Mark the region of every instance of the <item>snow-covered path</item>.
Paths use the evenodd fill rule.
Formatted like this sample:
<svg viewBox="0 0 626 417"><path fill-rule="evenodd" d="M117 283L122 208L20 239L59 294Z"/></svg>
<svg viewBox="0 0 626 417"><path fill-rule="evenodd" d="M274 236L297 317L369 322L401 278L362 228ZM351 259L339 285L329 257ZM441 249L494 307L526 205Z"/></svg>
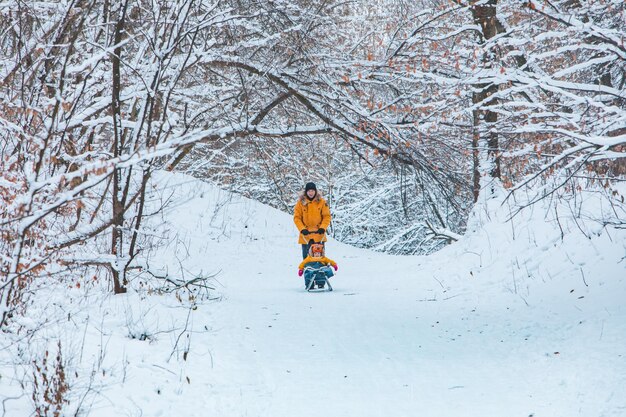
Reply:
<svg viewBox="0 0 626 417"><path fill-rule="evenodd" d="M625 398L623 356L608 357L615 339L607 334L603 345L601 329L578 322L583 317L541 317L521 312L526 307L517 305L507 308L474 294L463 294L448 300L427 301L438 292L435 280L419 280L403 286L402 279L375 280L360 277L370 275L386 277L386 268L370 266L364 258L351 267L338 249L343 268L335 280L335 293L304 293L291 265L242 268L228 278L227 299L220 305L216 320L223 328L214 333L211 342L219 398L206 397L208 409L216 409L218 415L298 416L379 416L383 415L404 416L425 415L538 416L609 415L596 408L616 395Z"/></svg>
<svg viewBox="0 0 626 417"><path fill-rule="evenodd" d="M300 253L290 216L247 200L229 197L229 211L213 210L215 202L204 197L185 204L184 215L171 220L187 254L206 272L206 259L214 259L210 266L223 272L216 278L224 300L197 310L193 326L210 329L193 336L186 374L199 394L188 399L193 391L187 386L168 401L172 409L162 410L164 415L197 416L334 416L524 416L626 416L626 338L623 301L623 278L613 277L614 293L602 291L602 306L593 304L594 292L606 284L589 277L584 287L577 277L572 291L563 291L562 283L532 282L524 298L503 277L475 276L467 252L458 247L430 257L392 257L350 247L331 241L327 246L327 255L339 263L339 273L333 279L335 292L306 293L296 271Z"/></svg>

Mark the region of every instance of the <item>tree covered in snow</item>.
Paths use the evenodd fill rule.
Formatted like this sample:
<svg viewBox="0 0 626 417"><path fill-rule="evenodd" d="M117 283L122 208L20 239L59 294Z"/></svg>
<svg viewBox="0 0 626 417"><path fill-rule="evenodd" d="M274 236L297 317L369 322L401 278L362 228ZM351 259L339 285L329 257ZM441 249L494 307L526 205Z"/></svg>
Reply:
<svg viewBox="0 0 626 417"><path fill-rule="evenodd" d="M107 268L115 293L125 292L129 272L146 236L141 230L146 186L154 168L174 167L194 144L252 136L289 137L299 133L327 132L330 128L310 121L306 113L292 115L291 125L266 121L269 112L286 100L307 100L290 90L291 83L305 90L306 81L294 79L300 70L314 71L309 64L292 58L296 51L309 51L315 46L309 36L319 26L316 10L291 2L261 4L232 2L140 2L102 1L23 4L19 1L2 5L3 54L2 58L2 192L4 207L2 218L2 323L21 300L20 291L36 276L59 272L78 265Z"/></svg>
<svg viewBox="0 0 626 417"><path fill-rule="evenodd" d="M411 84L397 99L413 105L429 106L438 114L414 116L411 146L419 147L415 139L444 130L443 138L472 153L473 187L475 198L484 186L480 184L483 178L497 178L514 191L550 170L550 177L564 180L581 171L616 178L624 174L624 47L623 43L625 11L623 1L526 3L490 0L478 2L442 2L430 6L409 2L400 2L402 12L383 55L371 54L377 73L363 77L369 79L383 72L388 84L395 80L394 85ZM561 184L550 181L537 197L555 190Z"/></svg>

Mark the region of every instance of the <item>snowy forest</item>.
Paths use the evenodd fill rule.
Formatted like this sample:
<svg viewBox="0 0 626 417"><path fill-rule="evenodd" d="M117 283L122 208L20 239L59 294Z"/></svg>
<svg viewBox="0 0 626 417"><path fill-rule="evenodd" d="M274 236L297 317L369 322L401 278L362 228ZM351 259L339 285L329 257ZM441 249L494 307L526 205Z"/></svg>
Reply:
<svg viewBox="0 0 626 417"><path fill-rule="evenodd" d="M3 0L0 11L0 416L239 416L416 416L421 408L426 416L625 416L626 294L626 2L620 0L60 0L53 2ZM579 355L566 361L563 347L545 348L563 364L541 367L533 349L524 350L517 360L536 363L521 375L574 368L590 372L566 383L545 378L542 392L560 394L563 402L549 400L534 392L518 402L506 397L525 388L487 382L502 381L485 373L482 388L503 400L486 409L476 403L484 392L434 376L432 387L418 378L425 370L445 374L413 352L428 346L406 334L405 320L429 317L421 331L443 331L435 313L466 314L472 329L446 328L445 334L466 331L483 344L476 328L508 315L498 310L471 317L485 299L529 324L514 331L502 323L496 340L511 343L499 349L517 350L513 335L537 332L547 342L570 340ZM303 291L296 275L300 248L291 218L298 193L313 180L333 212L327 253L341 264L331 302ZM286 325L281 334L252 333L245 320L266 326L309 303L324 316L326 307L337 316L316 322L330 361L323 376L314 374L315 362L283 368L280 354L269 355L256 372L240 357L260 353L275 338L308 346L313 342ZM355 374L378 363L377 357L353 363L335 351L353 312L371 308L372 330L341 342L357 355L386 355L394 366L376 368L360 380L337 374L337 380L325 381L341 362ZM312 383L334 389L315 401L327 403L308 409L299 399ZM578 321L597 327L565 334L564 318L584 313ZM355 340L385 339L386 330L400 343L365 349ZM398 377L398 388L370 386L372 380ZM385 278L366 285L372 293L360 293L364 275ZM431 353L447 351L440 333ZM596 329L604 347L587 346ZM374 393L381 393L374 407L365 406ZM397 397L410 385L411 399ZM283 293L289 285L301 292Z"/></svg>

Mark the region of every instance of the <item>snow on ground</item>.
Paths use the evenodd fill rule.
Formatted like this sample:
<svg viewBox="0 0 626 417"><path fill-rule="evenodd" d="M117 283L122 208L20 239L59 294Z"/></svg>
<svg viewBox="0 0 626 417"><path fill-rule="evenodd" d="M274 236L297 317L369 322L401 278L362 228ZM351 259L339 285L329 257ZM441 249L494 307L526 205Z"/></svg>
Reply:
<svg viewBox="0 0 626 417"><path fill-rule="evenodd" d="M497 198L478 207L464 239L429 257L389 256L329 241L326 254L340 264L333 292L307 293L296 273L301 254L291 216L247 199L237 197L182 175L162 174L158 189L175 202L152 223L168 229L168 243L147 260L152 270L174 276L216 273L214 300L201 302L194 311L170 296L132 294L98 299L97 291L72 290L64 303L44 307L73 311L71 324L51 326L74 354L70 360L80 375L73 378L74 387L89 391L81 407L93 416L270 417L347 416L616 417L626 416L626 232L613 229L589 231L590 240L563 213L558 217L565 234L538 208L521 213L512 223L504 223L505 210L496 210ZM6 416L28 416L27 399L5 401ZM15 396L15 380L0 379L0 395ZM83 300L100 299L98 305Z"/></svg>

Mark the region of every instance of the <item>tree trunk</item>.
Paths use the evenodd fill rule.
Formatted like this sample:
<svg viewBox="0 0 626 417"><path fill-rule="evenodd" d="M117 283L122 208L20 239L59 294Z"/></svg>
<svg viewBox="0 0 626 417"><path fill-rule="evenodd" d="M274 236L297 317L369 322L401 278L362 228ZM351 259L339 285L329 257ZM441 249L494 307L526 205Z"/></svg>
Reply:
<svg viewBox="0 0 626 417"><path fill-rule="evenodd" d="M480 178L483 172L493 178L499 179L501 175L500 166L500 150L498 133L496 127L498 116L496 112L492 111L489 107L497 104L497 98L491 98L498 90L498 85L490 82L475 84L472 99L473 104L483 103L473 111L473 119L474 131L472 143L473 151L473 195L476 202L480 189ZM482 35L481 44L485 44L488 40L500 33L504 32L504 28L497 18L496 13L497 0L490 0L485 3L472 6L471 10L474 22L481 27ZM492 51L487 51L482 58L484 70L491 70L495 65L497 57ZM487 155L482 162L485 166L481 167L480 144L481 140L486 142Z"/></svg>
<svg viewBox="0 0 626 417"><path fill-rule="evenodd" d="M112 189L112 216L113 220L112 231L111 252L116 258L111 268L114 290L114 294L126 293L125 283L126 284L124 263L123 242L124 207L123 188L122 184L123 178L123 169L115 169L113 174ZM122 131L120 92L121 88L120 57L122 50L121 46L116 46L111 57L112 61L112 101L111 105L112 113L114 138L113 149L113 157L116 158L122 154L124 146L124 137ZM122 40L122 34L128 1L124 1L120 6L117 21L115 22L114 45L119 45Z"/></svg>

